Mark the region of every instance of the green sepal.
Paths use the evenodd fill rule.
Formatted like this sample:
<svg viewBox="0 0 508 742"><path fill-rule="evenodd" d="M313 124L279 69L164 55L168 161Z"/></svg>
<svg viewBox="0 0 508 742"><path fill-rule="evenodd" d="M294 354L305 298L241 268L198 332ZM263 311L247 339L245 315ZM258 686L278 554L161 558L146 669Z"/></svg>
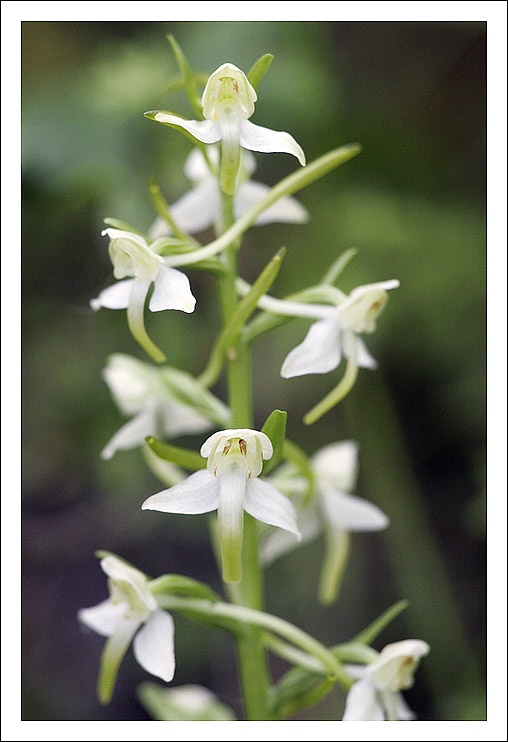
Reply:
<svg viewBox="0 0 508 742"><path fill-rule="evenodd" d="M202 118L202 112L201 97L196 89L196 78L182 50L173 35L169 34L167 36L183 78L184 86L189 101L193 109L198 116Z"/></svg>
<svg viewBox="0 0 508 742"><path fill-rule="evenodd" d="M135 228L126 222L113 218L104 218L104 223L116 229L134 233L142 237L146 240L146 236L139 230Z"/></svg>
<svg viewBox="0 0 508 742"><path fill-rule="evenodd" d="M138 699L153 719L160 721L236 721L236 716L230 708L212 696L209 703L196 711L187 707L184 703L179 704L177 698L171 698L177 688L166 688L151 682L145 682L138 686L137 691Z"/></svg>
<svg viewBox="0 0 508 742"><path fill-rule="evenodd" d="M352 642L370 645L384 629L390 623L404 610L408 608L409 602L408 600L400 600L389 608L357 635L353 638Z"/></svg>
<svg viewBox="0 0 508 742"><path fill-rule="evenodd" d="M247 74L248 79L253 88L257 91L260 83L274 58L273 54L265 54L254 63Z"/></svg>
<svg viewBox="0 0 508 742"><path fill-rule="evenodd" d="M166 574L160 576L149 582L149 587L153 595L163 594L174 595L180 595L185 597L209 600L213 602L223 600L223 598L212 590L209 586L195 579L180 575L172 574Z"/></svg>
<svg viewBox="0 0 508 742"><path fill-rule="evenodd" d="M154 452L158 456L163 460L171 462L187 470L196 471L206 467L206 459L202 457L197 453L184 448L171 445L157 439L152 436L148 436L145 440L147 444Z"/></svg>
<svg viewBox="0 0 508 742"><path fill-rule="evenodd" d="M287 418L287 411L274 410L269 416L260 431L267 435L271 442L273 447L273 454L271 458L263 462L262 474L266 475L278 464L282 456L285 437Z"/></svg>

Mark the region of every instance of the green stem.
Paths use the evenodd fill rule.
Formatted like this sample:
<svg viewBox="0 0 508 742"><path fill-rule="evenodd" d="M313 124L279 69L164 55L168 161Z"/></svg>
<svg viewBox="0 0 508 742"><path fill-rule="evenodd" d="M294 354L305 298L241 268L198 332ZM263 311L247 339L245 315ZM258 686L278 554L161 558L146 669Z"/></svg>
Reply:
<svg viewBox="0 0 508 742"><path fill-rule="evenodd" d="M266 654L261 630L255 625L248 624L242 634L236 638L236 647L245 718L247 720L270 720L269 699L270 678ZM240 336L230 347L226 356L228 402L232 416L232 427L252 428L251 355L250 349ZM259 561L257 522L245 513L242 557L243 563L243 579L239 584L226 583L225 588L231 601L247 607L260 610L263 606L263 577ZM226 247L223 257L228 269L226 273L218 278L219 297L223 327L229 323L236 310L237 302L236 282L237 274L237 235L233 235L233 240ZM234 222L233 207L233 197L223 193L223 220L222 229L227 232Z"/></svg>

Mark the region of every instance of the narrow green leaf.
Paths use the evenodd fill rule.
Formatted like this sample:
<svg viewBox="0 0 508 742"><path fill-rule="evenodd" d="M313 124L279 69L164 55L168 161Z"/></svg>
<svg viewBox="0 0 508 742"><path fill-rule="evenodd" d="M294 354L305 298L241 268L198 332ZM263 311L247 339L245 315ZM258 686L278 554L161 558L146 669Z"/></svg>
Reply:
<svg viewBox="0 0 508 742"><path fill-rule="evenodd" d="M322 284L333 284L351 260L356 255L358 251L356 248L350 248L342 253L332 264L321 281Z"/></svg>
<svg viewBox="0 0 508 742"><path fill-rule="evenodd" d="M384 629L388 625L404 610L409 606L409 600L401 600L389 608L355 637L352 641L358 643L369 645Z"/></svg>
<svg viewBox="0 0 508 742"><path fill-rule="evenodd" d="M264 269L253 284L250 290L237 305L235 310L229 322L219 335L213 347L207 367L198 379L204 386L210 387L216 382L220 375L227 352L235 343L245 323L256 307L259 298L269 290L276 278L281 266L282 261L287 248L281 248Z"/></svg>
<svg viewBox="0 0 508 742"><path fill-rule="evenodd" d="M177 594L187 597L216 601L222 600L222 597L216 593L207 585L197 580L185 576L173 574L166 574L150 581L149 588L154 595L161 594Z"/></svg>
<svg viewBox="0 0 508 742"><path fill-rule="evenodd" d="M165 460L171 462L189 470L196 471L206 467L206 460L197 453L192 451L163 442L151 436L145 439L148 446L153 450L156 455Z"/></svg>
<svg viewBox="0 0 508 742"><path fill-rule="evenodd" d="M256 61L247 74L247 78L254 89L257 90L261 81L268 69L274 57L272 54L265 54Z"/></svg>
<svg viewBox="0 0 508 742"><path fill-rule="evenodd" d="M196 114L200 117L202 117L201 97L196 89L195 76L182 50L173 35L168 34L167 37L170 43L178 65L182 74L185 88L187 96L192 107Z"/></svg>
<svg viewBox="0 0 508 742"><path fill-rule="evenodd" d="M273 448L273 453L272 458L264 462L262 472L264 476L275 467L279 462L282 456L283 448L285 437L287 417L287 412L279 410L274 410L269 416L262 427L261 432L265 433L271 440Z"/></svg>

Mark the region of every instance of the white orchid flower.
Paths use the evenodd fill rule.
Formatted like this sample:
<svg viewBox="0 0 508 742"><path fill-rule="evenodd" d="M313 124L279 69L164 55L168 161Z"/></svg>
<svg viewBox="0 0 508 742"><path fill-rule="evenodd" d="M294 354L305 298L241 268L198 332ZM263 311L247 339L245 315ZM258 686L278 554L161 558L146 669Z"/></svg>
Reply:
<svg viewBox="0 0 508 742"><path fill-rule="evenodd" d="M362 498L349 494L356 484L358 469L358 446L353 440L329 444L317 451L310 459L313 474L316 497L298 513L298 525L302 534L301 543L308 543L322 533L326 536L327 549L320 580L320 599L325 603L331 603L336 600L349 551L350 533L380 531L388 526L390 520L377 506ZM300 498L307 488L307 480L299 474L291 463L283 466L271 476L271 481L285 493ZM295 548L296 544L283 532L273 532L266 537L261 547L261 558L266 565Z"/></svg>
<svg viewBox="0 0 508 742"><path fill-rule="evenodd" d="M138 687L138 694L141 701L151 715L158 720L163 721L235 721L236 717L231 709L220 701L214 693L205 687L193 684L168 688L164 688L152 683L147 682Z"/></svg>
<svg viewBox="0 0 508 742"><path fill-rule="evenodd" d="M129 325L132 333L141 346L158 362L166 360L165 355L153 343L147 335L144 325L144 307L149 290L153 283L154 288L149 304L149 309L154 312L172 309L190 313L194 311L196 300L191 291L189 280L185 274L167 265L164 258L157 253L156 244L148 245L145 239L136 233L108 227L101 234L110 237L109 252L113 267L113 273L118 282L100 292L98 296L90 301L92 309L97 310L103 307L110 309L127 309Z"/></svg>
<svg viewBox="0 0 508 742"><path fill-rule="evenodd" d="M119 450L127 450L141 446L149 434L157 437L170 438L185 434L194 434L204 432L212 427L212 422L228 422L230 415L228 408L210 392L195 381L190 375L172 368L154 366L124 354L117 353L110 356L106 367L102 374L120 411L132 418L119 429L101 452L102 459L110 459Z"/></svg>
<svg viewBox="0 0 508 742"><path fill-rule="evenodd" d="M169 211L178 228L189 234L197 233L214 226L219 230L222 217L222 203L219 183L210 170L203 154L200 149L193 149L184 166L185 175L195 184L191 190L171 205ZM239 218L271 190L266 184L249 180L256 167L255 158L247 150L242 150L237 189L233 208L235 220ZM274 222L293 223L302 223L308 220L308 212L296 199L287 196L280 199L257 218L253 225L262 225ZM157 217L149 231L149 237L154 240L171 234L171 229L165 219ZM209 160L214 166L219 166L219 149L212 144L207 150Z"/></svg>
<svg viewBox="0 0 508 742"><path fill-rule="evenodd" d="M182 482L150 497L142 505L142 509L173 513L192 514L205 513L218 510L218 527L223 569L223 577L226 582L237 582L241 580L241 552L243 537L243 510L264 523L287 530L299 539L300 534L296 521L296 513L290 500L278 491L274 485L258 478L261 472L263 459L270 459L273 453L273 448L269 438L261 432L249 429L227 429L213 434L202 445L200 454L208 459L206 469L197 471Z"/></svg>
<svg viewBox="0 0 508 742"><path fill-rule="evenodd" d="M354 289L344 302L335 308L317 305L311 305L313 316L321 316L310 328L303 342L289 353L282 366L281 375L286 378L315 373L327 373L338 366L343 355L349 359L353 359L357 367L376 368L377 364L367 350L359 335L363 333L372 333L376 327L376 320L388 300L387 291L400 285L397 279L387 281L364 285ZM301 304L296 305L301 316L303 309Z"/></svg>
<svg viewBox="0 0 508 742"><path fill-rule="evenodd" d="M113 692L119 666L131 642L136 659L143 669L167 682L173 679L175 668L174 643L174 622L170 614L159 608L156 597L150 592L149 582L144 574L112 554L101 559L100 565L108 578L110 597L94 607L81 609L78 613L79 620L90 629L107 638L102 656L98 690L100 699L104 703L108 703Z"/></svg>
<svg viewBox="0 0 508 742"><path fill-rule="evenodd" d="M359 678L351 687L347 696L343 721L389 721L414 719L415 715L407 705L400 691L410 688L414 685L414 674L422 657L428 654L430 647L426 642L419 640L406 640L386 645L375 660L367 666L347 666L348 674Z"/></svg>
<svg viewBox="0 0 508 742"><path fill-rule="evenodd" d="M244 73L233 64L226 63L219 67L209 78L202 95L203 121L187 120L173 114L160 111L155 114L154 120L183 128L198 140L206 144L211 144L221 141L221 187L227 193L233 193L239 165L240 147L253 151L270 153L281 152L292 154L298 159L301 165L305 165L305 156L302 149L290 134L258 126L248 121L254 112L254 104L257 99L257 94Z"/></svg>

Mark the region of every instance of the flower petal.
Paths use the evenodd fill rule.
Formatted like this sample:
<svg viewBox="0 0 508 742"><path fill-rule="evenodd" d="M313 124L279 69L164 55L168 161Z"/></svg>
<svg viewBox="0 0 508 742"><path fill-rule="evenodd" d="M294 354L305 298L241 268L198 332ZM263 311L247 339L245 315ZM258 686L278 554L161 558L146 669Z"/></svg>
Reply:
<svg viewBox="0 0 508 742"><path fill-rule="evenodd" d="M200 232L214 225L221 213L220 196L216 181L211 176L192 189L171 205L170 210L172 216L178 227L185 232L190 233Z"/></svg>
<svg viewBox="0 0 508 742"><path fill-rule="evenodd" d="M282 223L303 223L309 220L309 215L306 209L295 199L289 196L280 199L267 209L258 217L254 223L256 225L261 225L275 222ZM247 181L242 184L237 193L234 206L235 218L239 218L251 207L264 197L270 189L268 186L262 183L251 181Z"/></svg>
<svg viewBox="0 0 508 742"><path fill-rule="evenodd" d="M335 318L318 321L312 324L303 342L292 350L285 359L281 369L281 377L288 378L314 373L327 373L339 365L341 358L341 354L339 341L340 337L340 331Z"/></svg>
<svg viewBox="0 0 508 742"><path fill-rule="evenodd" d="M240 133L240 145L246 149L253 151L270 153L281 152L292 154L297 158L302 166L306 165L305 155L301 147L289 133L274 130L256 125L247 120L243 120Z"/></svg>
<svg viewBox="0 0 508 742"><path fill-rule="evenodd" d="M136 635L133 644L133 651L137 661L145 670L167 682L171 681L174 675L175 669L174 638L174 621L170 614L162 610L156 610Z"/></svg>
<svg viewBox="0 0 508 742"><path fill-rule="evenodd" d="M191 434L200 433L209 430L212 424L207 418L189 406L181 404L177 402L169 402L160 407L159 412L162 419L162 427L167 436L171 437L175 437L182 434Z"/></svg>
<svg viewBox="0 0 508 742"><path fill-rule="evenodd" d="M402 694L403 693L394 693L393 696L395 711L398 720L407 721L415 719L416 715L413 711L407 704Z"/></svg>
<svg viewBox="0 0 508 742"><path fill-rule="evenodd" d="M140 625L140 621L135 618L122 618L118 624L114 633L106 640L101 657L101 663L98 684L98 692L99 700L104 704L109 703L114 690L119 667L136 631Z"/></svg>
<svg viewBox="0 0 508 742"><path fill-rule="evenodd" d="M210 512L218 508L219 496L219 480L206 470L200 470L191 475L182 482L168 489L162 491L148 498L141 506L143 510L153 510L170 513L195 514Z"/></svg>
<svg viewBox="0 0 508 742"><path fill-rule="evenodd" d="M374 504L362 498L350 495L337 489L327 483L318 483L325 517L332 526L348 531L374 531L381 530L387 527L390 519Z"/></svg>
<svg viewBox="0 0 508 742"><path fill-rule="evenodd" d="M359 336L355 335L354 338L356 346L356 360L358 367L367 368L374 370L378 368L378 362L372 357L363 341ZM349 357L348 349L344 343L343 347L345 356Z"/></svg>
<svg viewBox="0 0 508 742"><path fill-rule="evenodd" d="M159 112L153 117L156 121L177 126L184 129L197 139L207 144L216 143L220 138L220 131L216 122L205 120L201 121L193 120L187 120L175 115Z"/></svg>
<svg viewBox="0 0 508 742"><path fill-rule="evenodd" d="M154 407L148 407L134 417L119 429L104 448L101 453L101 458L107 460L111 459L118 450L128 450L139 447L144 443L146 436L156 434L156 416Z"/></svg>
<svg viewBox="0 0 508 742"><path fill-rule="evenodd" d="M383 708L378 699L376 689L367 677L353 684L348 693L346 700L345 710L342 721L384 721L385 718Z"/></svg>
<svg viewBox="0 0 508 742"><path fill-rule="evenodd" d="M281 493L270 483L256 478L248 481L246 489L244 507L246 511L255 518L267 524L279 527L292 533L300 539L301 535L298 527L295 508L289 499Z"/></svg>
<svg viewBox="0 0 508 742"><path fill-rule="evenodd" d="M325 479L341 490L349 491L354 487L357 477L357 469L358 447L355 441L349 440L328 444L317 451L312 457L312 465L318 479Z"/></svg>
<svg viewBox="0 0 508 742"><path fill-rule="evenodd" d="M297 520L301 535L301 539L298 543L292 534L287 531L279 529L271 531L264 539L260 547L260 557L262 564L267 565L272 563L282 556L292 551L297 547L312 540L317 537L322 529L322 525L315 508L311 506L300 513Z"/></svg>
<svg viewBox="0 0 508 742"><path fill-rule="evenodd" d="M194 311L196 300L191 291L189 280L185 274L173 268L162 266L157 277L154 282L154 290L149 303L149 307L151 311L160 311L168 309L175 309L190 313Z"/></svg>
<svg viewBox="0 0 508 742"><path fill-rule="evenodd" d="M96 311L102 307L110 309L127 309L132 288L135 279L128 279L119 281L100 292L98 296L90 301L91 308Z"/></svg>
<svg viewBox="0 0 508 742"><path fill-rule="evenodd" d="M93 607L82 609L78 611L78 619L86 626L102 636L109 636L113 634L125 611L125 604L120 603L114 604L109 598Z"/></svg>

